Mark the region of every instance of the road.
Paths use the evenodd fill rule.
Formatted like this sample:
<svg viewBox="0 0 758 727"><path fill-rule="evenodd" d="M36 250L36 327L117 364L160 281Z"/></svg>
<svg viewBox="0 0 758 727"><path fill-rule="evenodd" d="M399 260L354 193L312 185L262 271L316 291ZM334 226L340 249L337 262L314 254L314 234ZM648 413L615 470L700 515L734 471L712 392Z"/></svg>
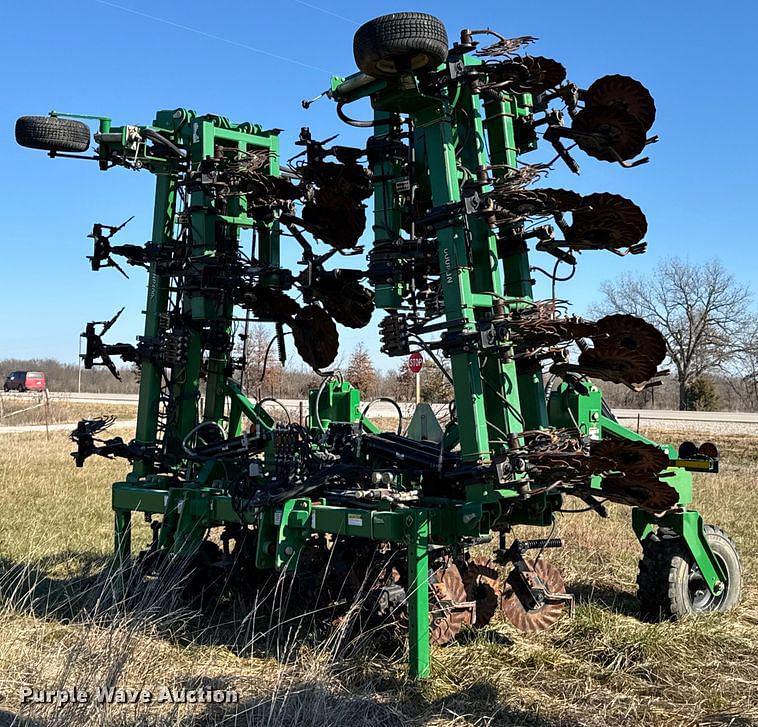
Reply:
<svg viewBox="0 0 758 727"><path fill-rule="evenodd" d="M740 412L700 412L660 410L615 409L614 413L619 421L630 428L645 427L702 431L726 434L758 434L758 413ZM113 404L137 404L137 394L100 393L50 392L50 399L102 405ZM384 401L378 401L371 404L367 417L395 419L398 413L393 405ZM302 409L303 413L307 412L307 400L281 399L281 403L293 419L298 418ZM45 431L44 425L0 427L0 433L16 433L24 431ZM406 421L412 414L414 404L401 402L400 407ZM17 397L27 399L37 399L37 394L8 394L3 397ZM432 406L438 415L446 414L447 404L436 404ZM51 431L67 429L71 426L67 424L50 425ZM120 421L121 426L134 426L132 421ZM271 403L272 412L277 407Z"/></svg>

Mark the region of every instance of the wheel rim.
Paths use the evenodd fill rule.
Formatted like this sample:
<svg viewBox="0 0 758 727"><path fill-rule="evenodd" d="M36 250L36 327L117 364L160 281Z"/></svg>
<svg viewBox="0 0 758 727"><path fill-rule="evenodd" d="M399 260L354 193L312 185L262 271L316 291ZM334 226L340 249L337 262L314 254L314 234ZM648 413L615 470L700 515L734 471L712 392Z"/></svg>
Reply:
<svg viewBox="0 0 758 727"><path fill-rule="evenodd" d="M723 589L720 594L716 595L712 594L698 566L694 562L691 567L688 582L688 589L689 599L692 607L695 612L705 612L718 610L724 601L728 591L728 572L724 561L719 554L715 553L714 554L726 576L726 581Z"/></svg>
<svg viewBox="0 0 758 727"><path fill-rule="evenodd" d="M414 71L425 67L431 63L431 59L426 53L418 52L409 57L405 56L398 58L388 58L380 60L376 63L376 67L384 73L395 74L406 68L410 71Z"/></svg>

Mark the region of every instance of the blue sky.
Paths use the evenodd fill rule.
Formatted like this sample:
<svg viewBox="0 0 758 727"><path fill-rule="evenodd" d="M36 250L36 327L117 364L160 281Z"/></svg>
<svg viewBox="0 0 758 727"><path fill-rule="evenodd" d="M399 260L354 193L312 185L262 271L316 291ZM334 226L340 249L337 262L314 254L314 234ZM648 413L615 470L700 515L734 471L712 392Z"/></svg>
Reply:
<svg viewBox="0 0 758 727"><path fill-rule="evenodd" d="M655 97L659 116L653 129L662 141L649 149L652 163L630 171L577 154L583 173L577 178L558 167L546 183L584 192L611 191L630 197L645 210L650 225L647 255L621 259L604 252L583 255L575 279L557 289L581 315L596 298L598 282L629 270L652 271L662 256L677 254L697 263L717 254L742 282L752 283L758 270L751 211L755 209L758 173L751 142L758 102L749 87L756 77L755 30L758 10L748 2L554 2L371 2L279 0L275 3L185 0L181 3L164 0L38 0L33 3L4 3L0 57L0 141L3 163L0 191L4 209L0 296L0 357L48 357L75 361L78 335L87 320L107 318L123 305L128 308L109 340L131 341L140 331L146 276L135 268L126 281L114 269L92 273L84 256L90 252L89 230L94 221L115 224L136 215L119 239L142 243L149 238L153 185L152 175L116 169L100 173L94 163L57 159L16 146L12 129L16 116L60 111L110 115L116 123L149 124L157 109L183 107L283 129L283 153L288 156L301 125L309 125L320 139L340 131L340 142L361 144L365 136L337 121L332 103L325 99L304 111L299 102L327 88L330 74L353 73L352 36L358 24L382 13L410 9L434 13L445 21L452 42L462 27L491 27L508 36L531 34L541 39L532 52L554 57L566 65L570 79L584 86L605 73L624 73L644 81ZM345 355L360 339L377 353L376 317L370 329L342 334ZM551 156L547 149L524 158L534 162ZM397 363L377 356L382 369Z"/></svg>

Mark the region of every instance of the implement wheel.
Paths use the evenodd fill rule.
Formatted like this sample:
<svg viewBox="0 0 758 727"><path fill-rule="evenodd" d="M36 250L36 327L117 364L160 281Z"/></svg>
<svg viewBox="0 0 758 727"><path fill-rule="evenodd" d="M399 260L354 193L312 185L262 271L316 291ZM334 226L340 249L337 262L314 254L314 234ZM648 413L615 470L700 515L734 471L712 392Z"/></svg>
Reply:
<svg viewBox="0 0 758 727"><path fill-rule="evenodd" d="M425 13L413 12L400 12L381 16L369 21L360 27L354 37L354 58L359 69L372 77L391 77L402 73L419 72L433 69L447 58L448 50L448 38L444 24L434 16Z"/></svg>
<svg viewBox="0 0 758 727"><path fill-rule="evenodd" d="M643 556L639 563L639 570L637 579L639 600L642 618L647 621L657 621L716 611L723 612L732 609L739 601L742 585L742 572L739 554L733 541L719 527L705 524L703 533L726 575L724 590L718 595L711 594L700 571L689 552L683 539L663 528L643 542Z"/></svg>
<svg viewBox="0 0 758 727"><path fill-rule="evenodd" d="M90 142L90 128L84 123L72 119L50 116L23 116L16 121L15 136L17 143L25 147L57 152L83 152L88 149Z"/></svg>

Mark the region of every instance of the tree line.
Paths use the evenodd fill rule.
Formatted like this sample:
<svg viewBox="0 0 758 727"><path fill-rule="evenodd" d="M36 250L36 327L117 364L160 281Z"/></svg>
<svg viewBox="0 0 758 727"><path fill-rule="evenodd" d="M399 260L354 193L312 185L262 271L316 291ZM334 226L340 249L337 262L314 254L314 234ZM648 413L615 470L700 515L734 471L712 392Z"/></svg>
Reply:
<svg viewBox="0 0 758 727"><path fill-rule="evenodd" d="M752 306L754 301L750 287L742 284L715 258L701 265L673 257L662 260L653 272L645 274L625 274L600 286L600 299L591 312L596 316L622 312L641 317L656 326L667 340L667 364L672 375L662 379L662 385L637 393L619 385L598 382L612 407L758 411L758 319ZM295 399L306 398L309 390L320 382L317 374L303 366L280 363L269 326L254 323L235 347L235 356L246 359L243 372L245 389L255 396ZM121 368L121 383L104 369L80 370L78 366L51 359L1 359L0 370L4 375L16 370L45 370L50 390L77 392L81 375L81 391L101 393L135 393L139 388L138 372L132 367ZM360 388L366 400L385 395L400 401L413 401L415 394L415 377L404 359L397 368L380 372L364 344L358 344L341 367L346 378ZM421 400L440 403L452 399L452 390L446 374L427 358L421 376Z"/></svg>

